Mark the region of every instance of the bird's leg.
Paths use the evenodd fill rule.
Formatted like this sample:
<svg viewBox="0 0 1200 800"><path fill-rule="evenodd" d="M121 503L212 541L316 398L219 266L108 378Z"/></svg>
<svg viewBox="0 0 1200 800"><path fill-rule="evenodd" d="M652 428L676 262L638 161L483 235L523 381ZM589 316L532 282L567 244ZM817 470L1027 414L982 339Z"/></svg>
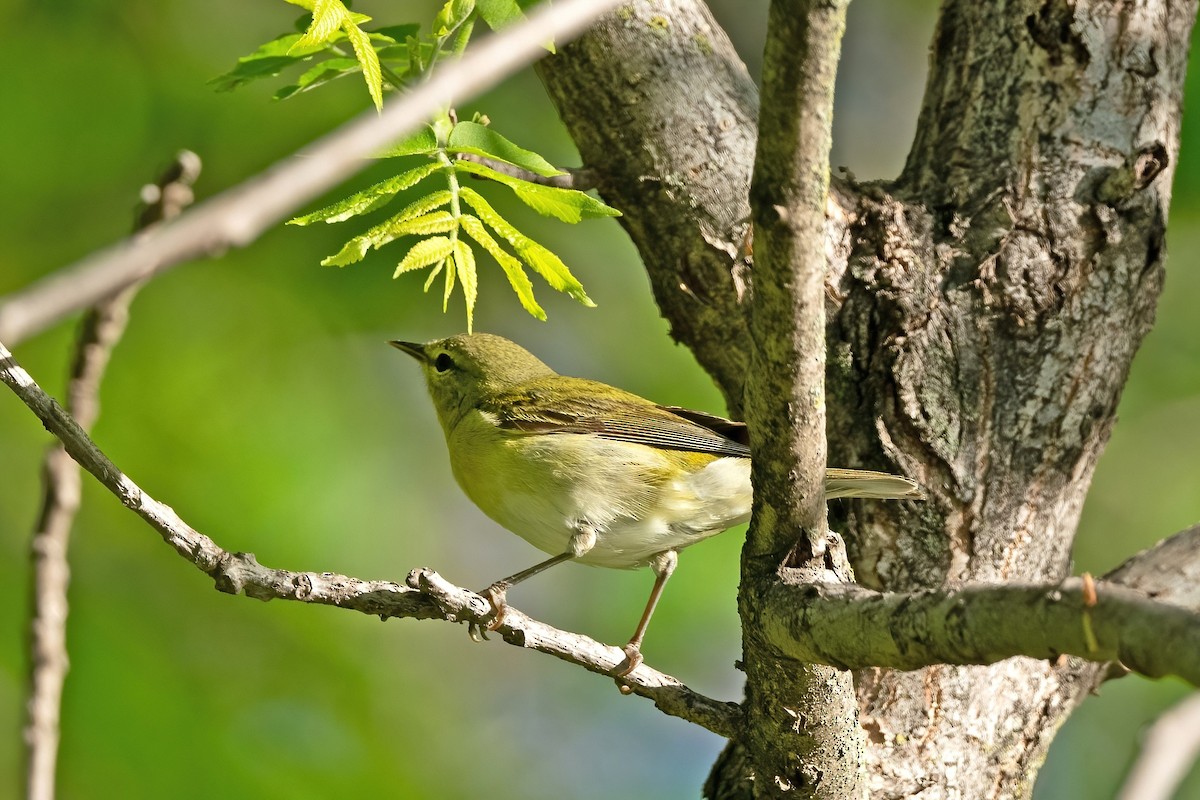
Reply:
<svg viewBox="0 0 1200 800"><path fill-rule="evenodd" d="M626 657L625 661L617 667L613 674L618 679L625 677L635 670L644 660L639 650L654 611L661 597L667 581L677 566L678 556L676 551L670 550L659 554L650 563L656 577L649 599L634 634L623 649Z"/></svg>
<svg viewBox="0 0 1200 800"><path fill-rule="evenodd" d="M484 628L488 631L496 631L502 623L507 609L506 593L509 588L558 564L581 556L589 551L595 544L596 534L590 525L581 522L576 524L576 531L571 537L567 551L538 563L531 567L495 582L478 593L490 602L494 613L492 618ZM486 637L474 623L469 623L469 634L473 640L478 641Z"/></svg>

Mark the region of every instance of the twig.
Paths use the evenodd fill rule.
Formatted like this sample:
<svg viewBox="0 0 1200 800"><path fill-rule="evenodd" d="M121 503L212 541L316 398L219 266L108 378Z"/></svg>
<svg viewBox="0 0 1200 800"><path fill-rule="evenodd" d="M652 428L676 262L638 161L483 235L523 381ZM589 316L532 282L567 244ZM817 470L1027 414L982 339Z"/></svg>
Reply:
<svg viewBox="0 0 1200 800"><path fill-rule="evenodd" d="M1141 750L1116 798L1120 800L1170 800L1200 753L1200 693L1193 693L1162 714L1145 732Z"/></svg>
<svg viewBox="0 0 1200 800"><path fill-rule="evenodd" d="M67 556L71 528L80 503L80 467L70 458L60 442L49 448L43 464L44 490L42 506L31 543L33 589L30 652L30 678L25 731L26 759L26 797L32 800L54 800L62 691L69 665L66 643L69 572ZM83 431L90 430L99 414L99 389L112 349L124 332L130 303L141 284L134 284L90 309L81 322L67 388L67 408ZM199 175L200 165L197 155L183 150L157 182L142 189L143 208L134 226L137 231L161 220L176 217L192 200L191 186Z"/></svg>
<svg viewBox="0 0 1200 800"><path fill-rule="evenodd" d="M384 581L370 581L329 573L294 572L261 566L252 554L228 552L184 522L171 508L148 495L106 457L72 418L40 388L0 342L0 381L8 385L62 443L68 453L126 506L146 520L176 552L213 579L218 590L264 600L281 599L342 607L377 616L486 623L491 613L486 601L472 592L448 584L431 571L417 570L411 580L419 589ZM676 679L643 665L621 680L637 694L651 699L662 711L702 726L722 736L732 737L741 724L738 705L717 701L694 692ZM552 655L598 673L610 673L624 658L623 650L537 622L511 608L498 632L508 643Z"/></svg>
<svg viewBox="0 0 1200 800"><path fill-rule="evenodd" d="M619 0L566 0L553 5L543 4L523 22L511 26L472 45L460 60L435 69L428 80L387 105L380 114L368 111L294 155L281 160L258 175L192 209L177 220L98 251L0 302L0 341L16 343L79 310L92 305L128 285L183 262L247 245L265 230L307 202L367 166L365 159L399 138L415 130L442 107L451 95L461 102L481 92L545 54L546 41L569 41Z"/></svg>

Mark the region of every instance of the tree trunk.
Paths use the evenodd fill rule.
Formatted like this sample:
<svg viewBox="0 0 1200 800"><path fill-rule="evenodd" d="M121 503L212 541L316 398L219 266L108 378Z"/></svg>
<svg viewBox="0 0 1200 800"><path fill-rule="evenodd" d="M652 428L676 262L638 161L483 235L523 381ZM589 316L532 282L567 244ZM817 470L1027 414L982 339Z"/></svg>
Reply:
<svg viewBox="0 0 1200 800"><path fill-rule="evenodd" d="M1108 437L1133 355L1151 324L1163 280L1164 234L1178 144L1182 87L1196 2L1068 0L946 1L941 11L917 135L904 170L893 183L836 182L827 213L827 426L831 464L899 471L921 481L931 496L925 505L855 502L832 507L832 528L843 532L858 582L887 591L945 587L971 581L1057 580L1067 573L1071 543L1094 467ZM753 86L727 39L698 0L634 1L539 69L604 197L625 212L622 222L643 255L661 311L740 414L750 348L744 312L750 273L745 239L757 104ZM1016 658L984 667L937 666L915 671L869 670L855 676L872 798L1028 797L1044 753L1060 723L1106 673L1094 666ZM750 763L735 740L710 775L710 797L748 797Z"/></svg>

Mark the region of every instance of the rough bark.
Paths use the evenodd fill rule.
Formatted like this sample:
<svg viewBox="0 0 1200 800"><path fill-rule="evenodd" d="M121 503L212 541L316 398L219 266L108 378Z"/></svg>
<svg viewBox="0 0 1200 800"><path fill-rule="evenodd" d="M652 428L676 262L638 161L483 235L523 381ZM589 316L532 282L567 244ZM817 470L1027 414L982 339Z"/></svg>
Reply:
<svg viewBox="0 0 1200 800"><path fill-rule="evenodd" d="M847 0L772 0L767 23L773 32L764 53L763 92L773 102L763 107L751 188L755 263L748 313L751 343L751 371L746 382L746 413L753 453L754 510L743 553L739 594L746 682L744 742L754 768L756 797L864 798L863 741L850 671L812 660L787 658L772 645L762 614L767 594L779 583L780 566L786 562L798 581L820 580L825 570L827 518L823 487L826 468L824 239L835 78L845 26ZM837 579L852 579L840 548Z"/></svg>
<svg viewBox="0 0 1200 800"><path fill-rule="evenodd" d="M917 133L906 167L894 183L838 183L828 217L828 427L831 463L901 471L923 482L932 497L927 504L840 503L832 527L844 531L857 580L875 589L900 590L953 586L969 581L1054 581L1063 577L1084 496L1111 427L1133 354L1149 328L1162 284L1165 227L1177 150L1181 94L1196 1L1016 0L994 3L946 0L933 44L930 76ZM634 2L539 69L604 196L624 211L623 223L642 253L662 312L739 411L747 349L739 220L746 216L755 113L748 79L702 3ZM989 666L937 666L906 673L876 668L856 676L872 793L876 798L1027 797L1053 733L1102 676L1100 670L1017 657ZM747 796L745 774L713 774L709 787L721 796ZM731 751L715 767L745 771L746 760Z"/></svg>
<svg viewBox="0 0 1200 800"><path fill-rule="evenodd" d="M634 212L619 219L643 256L656 298L676 340L689 346L724 394L731 414L740 417L750 350L744 312L750 209L748 195L757 131L758 91L728 38L702 3L691 0L628 3L555 56L543 60L536 66L587 164L596 166L597 189L611 204Z"/></svg>

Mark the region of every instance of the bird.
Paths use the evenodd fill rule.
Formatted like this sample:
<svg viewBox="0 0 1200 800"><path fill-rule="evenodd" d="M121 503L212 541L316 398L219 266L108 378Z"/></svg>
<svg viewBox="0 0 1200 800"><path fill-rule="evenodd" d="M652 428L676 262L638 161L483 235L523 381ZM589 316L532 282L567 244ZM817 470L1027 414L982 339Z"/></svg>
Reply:
<svg viewBox="0 0 1200 800"><path fill-rule="evenodd" d="M487 628L494 631L504 622L508 589L558 564L570 561L617 569L650 568L655 577L649 600L614 675L623 679L642 663L641 647L651 618L682 549L749 520L752 506L751 456L745 424L708 413L661 404L599 381L560 375L526 349L502 336L471 332L424 343L389 341L419 362L446 441L452 474L463 491L488 517L551 557L493 583L481 592L494 610ZM829 468L825 480L826 498L923 499L924 493L914 480L882 472Z"/></svg>

